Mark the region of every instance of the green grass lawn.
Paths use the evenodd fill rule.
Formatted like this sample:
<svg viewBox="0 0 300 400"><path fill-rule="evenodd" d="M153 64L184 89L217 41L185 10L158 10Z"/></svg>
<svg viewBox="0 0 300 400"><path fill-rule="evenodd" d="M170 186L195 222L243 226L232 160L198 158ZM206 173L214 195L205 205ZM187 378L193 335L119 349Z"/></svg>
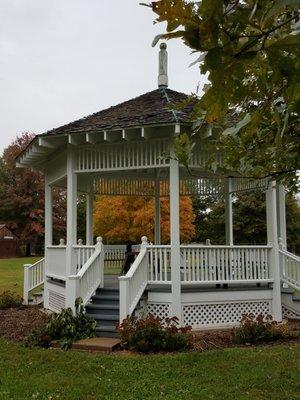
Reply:
<svg viewBox="0 0 300 400"><path fill-rule="evenodd" d="M11 290L21 295L23 294L23 264L33 264L41 258L39 257L32 257L30 258L18 258L4 259L0 259L0 293L6 290Z"/></svg>
<svg viewBox="0 0 300 400"><path fill-rule="evenodd" d="M45 400L53 399L72 400L123 400L166 399L172 400L241 399L270 399L274 400L299 399L299 370L297 370L297 359L300 355L299 347L292 345L279 345L267 347L247 348L239 348L189 353L180 353L173 355L129 356L89 354L69 351L32 349L26 348L21 345L0 340L0 400L17 399L24 400L28 399Z"/></svg>

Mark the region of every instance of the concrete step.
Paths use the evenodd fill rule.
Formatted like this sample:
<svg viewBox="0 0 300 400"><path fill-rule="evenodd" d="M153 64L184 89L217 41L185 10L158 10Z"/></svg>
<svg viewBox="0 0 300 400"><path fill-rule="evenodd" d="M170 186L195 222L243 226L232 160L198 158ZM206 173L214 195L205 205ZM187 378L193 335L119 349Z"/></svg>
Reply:
<svg viewBox="0 0 300 400"><path fill-rule="evenodd" d="M115 338L103 337L97 337L93 338L83 339L73 343L72 345L72 349L76 350L85 351L107 352L111 352L119 348L120 346L120 340Z"/></svg>

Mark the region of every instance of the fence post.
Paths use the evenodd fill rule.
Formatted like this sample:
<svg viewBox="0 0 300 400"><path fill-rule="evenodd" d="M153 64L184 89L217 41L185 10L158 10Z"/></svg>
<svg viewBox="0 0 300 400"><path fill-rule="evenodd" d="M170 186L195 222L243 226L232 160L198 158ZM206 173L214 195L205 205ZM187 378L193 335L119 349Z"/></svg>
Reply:
<svg viewBox="0 0 300 400"><path fill-rule="evenodd" d="M125 276L121 276L120 278L119 276L120 297L120 324L129 314L129 280Z"/></svg>
<svg viewBox="0 0 300 400"><path fill-rule="evenodd" d="M75 307L75 303L78 296L79 284L79 283L78 279L76 275L73 275L68 277L68 291L66 291L66 307L71 309L74 315L76 310Z"/></svg>
<svg viewBox="0 0 300 400"><path fill-rule="evenodd" d="M28 305L29 297L29 289L30 291L29 282L29 269L31 266L31 264L24 264L24 283L23 296L23 300L25 305Z"/></svg>
<svg viewBox="0 0 300 400"><path fill-rule="evenodd" d="M100 256L100 269L101 277L100 288L103 288L104 286L104 250L103 241L102 237L97 237L96 242L96 250L98 249L100 250L102 254Z"/></svg>

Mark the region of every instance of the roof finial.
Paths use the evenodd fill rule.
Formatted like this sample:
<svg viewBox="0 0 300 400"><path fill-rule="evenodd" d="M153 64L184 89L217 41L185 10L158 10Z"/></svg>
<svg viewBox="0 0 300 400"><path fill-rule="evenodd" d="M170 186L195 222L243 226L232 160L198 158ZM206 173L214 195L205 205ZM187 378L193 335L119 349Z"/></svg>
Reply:
<svg viewBox="0 0 300 400"><path fill-rule="evenodd" d="M160 44L159 61L159 68L158 83L158 87L168 87L168 56L167 47L166 43L162 43Z"/></svg>

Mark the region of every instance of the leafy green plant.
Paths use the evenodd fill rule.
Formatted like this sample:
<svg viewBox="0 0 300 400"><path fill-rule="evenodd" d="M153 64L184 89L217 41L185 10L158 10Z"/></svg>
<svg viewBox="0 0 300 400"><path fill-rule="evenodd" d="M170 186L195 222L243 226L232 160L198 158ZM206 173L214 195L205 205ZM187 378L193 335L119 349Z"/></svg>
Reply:
<svg viewBox="0 0 300 400"><path fill-rule="evenodd" d="M175 317L162 319L149 314L148 316L139 319L133 316L128 317L119 325L118 329L121 341L121 346L126 349L132 350L145 353L164 351L178 351L190 348L192 336L190 335L191 327L178 328L178 319Z"/></svg>
<svg viewBox="0 0 300 400"><path fill-rule="evenodd" d="M288 332L286 331L285 327L272 320L272 318L270 315L264 316L263 314L259 314L256 318L253 314L245 314L242 319L239 327L234 330L234 341L239 344L256 344L266 342L274 341L288 336Z"/></svg>
<svg viewBox="0 0 300 400"><path fill-rule="evenodd" d="M85 338L92 337L94 336L97 325L96 321L89 318L85 315L80 299L76 299L76 312L75 316L70 308L64 309L59 313L50 314L50 320L43 326L31 332L31 333L28 337L28 344L34 346L49 347L51 342L55 340L59 340L61 348L68 349L74 341Z"/></svg>
<svg viewBox="0 0 300 400"><path fill-rule="evenodd" d="M223 176L229 176L235 170L245 177L276 179L296 191L299 183L296 178L299 167L299 80L300 66L299 62L300 46L299 1L295 0L175 0L158 0L145 3L155 12L155 23L164 23L167 32L155 37L153 46L161 39L180 39L195 54L195 60L191 65L198 65L200 73L206 74L209 84L204 85L202 97L190 96L190 104L193 109L191 119L194 123L193 128L194 138L200 137L202 149L209 155L206 168ZM189 158L188 152L192 147L179 137L176 146L177 156L184 165ZM175 109L186 106L186 102L174 105ZM223 157L215 158L215 151L220 151ZM208 134L212 134L213 140L206 140Z"/></svg>
<svg viewBox="0 0 300 400"><path fill-rule="evenodd" d="M22 299L20 296L13 292L9 291L4 291L4 292L0 294L0 309L6 309L13 308L17 308L22 306Z"/></svg>

